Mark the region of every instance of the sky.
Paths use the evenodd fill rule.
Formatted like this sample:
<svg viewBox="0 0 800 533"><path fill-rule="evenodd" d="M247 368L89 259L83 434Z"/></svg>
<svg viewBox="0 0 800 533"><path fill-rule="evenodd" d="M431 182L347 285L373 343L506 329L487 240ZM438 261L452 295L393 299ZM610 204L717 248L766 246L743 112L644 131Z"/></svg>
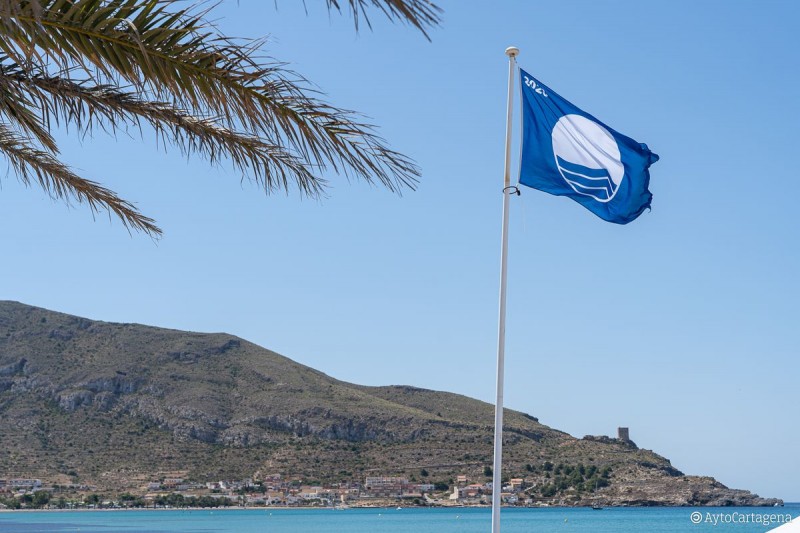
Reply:
<svg viewBox="0 0 800 533"><path fill-rule="evenodd" d="M800 502L797 375L800 368L800 247L798 243L800 179L795 161L800 130L800 4L790 1L499 1L488 4L442 0L443 24L430 32L431 42L412 28L373 17L373 28L355 32L350 17L328 14L323 1L301 3L224 0L211 14L222 31L238 37L270 37L265 50L318 85L331 103L366 114L393 147L414 159L424 171L417 191L398 194L331 174L328 198L312 201L293 192L268 196L234 170L162 148L147 132L82 138L73 131L56 131L64 159L85 177L102 182L157 220L166 233L160 241L127 232L119 221L50 199L40 189L21 186L10 170L0 177L0 297L104 321L131 322L195 331L232 333L345 381L369 385L408 384L494 401L503 162L508 66L505 48L519 47L519 64L562 96L620 132L646 144L662 158L651 169L652 209L626 227L604 222L571 200L526 189L511 204L509 253L505 404L573 435L613 435L625 425L638 446L654 450L687 474L711 475L729 486ZM520 118L515 111L512 173L516 173Z"/></svg>

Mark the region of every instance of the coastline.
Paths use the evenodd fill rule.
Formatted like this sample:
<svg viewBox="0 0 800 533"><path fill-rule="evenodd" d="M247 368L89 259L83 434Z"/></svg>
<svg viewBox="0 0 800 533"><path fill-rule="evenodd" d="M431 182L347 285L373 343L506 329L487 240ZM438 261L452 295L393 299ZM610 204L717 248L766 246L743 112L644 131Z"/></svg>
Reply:
<svg viewBox="0 0 800 533"><path fill-rule="evenodd" d="M215 507L151 507L105 508L45 509L0 509L0 514L37 513L66 513L81 512L98 513L121 512L185 512L208 511L212 513L230 511L311 511L358 510L366 509L391 511L401 509L410 509L414 510L425 509L491 509L491 505L446 505L436 506L368 505L350 506L344 507L300 506L237 506ZM603 508L611 510L630 509L725 509L751 509L755 514L756 510L775 509L800 509L800 502L786 502L781 506L686 506L664 505L642 506L607 506ZM578 509L590 509L590 506L570 506L552 505L550 506L502 506L503 510L559 509L563 510Z"/></svg>
<svg viewBox="0 0 800 533"><path fill-rule="evenodd" d="M100 533L104 531L159 531L165 533L190 533L200 531L213 531L217 533L240 533L244 531L270 531L274 533L324 533L332 531L392 531L396 533L464 533L486 531L491 517L491 508L407 508L385 507L353 509L349 512L341 512L330 507L315 507L316 512L308 512L307 508L253 508L229 508L227 513L215 513L213 509L155 509L159 511L185 511L181 513L147 512L124 513L108 512L127 509L103 509L104 513L93 513L94 509L85 509L72 512L32 511L15 515L0 513L0 529L6 533L90 531ZM685 507L613 508L597 511L590 508L560 507L539 508L515 507L503 509L504 530L513 531L573 531L577 533L591 533L597 531L669 531L677 533L693 533L699 531L712 531L717 524L734 525L739 533L764 533L766 525L779 526L800 517L800 504L792 504L784 509L757 509L742 507ZM129 509L149 512L154 509Z"/></svg>

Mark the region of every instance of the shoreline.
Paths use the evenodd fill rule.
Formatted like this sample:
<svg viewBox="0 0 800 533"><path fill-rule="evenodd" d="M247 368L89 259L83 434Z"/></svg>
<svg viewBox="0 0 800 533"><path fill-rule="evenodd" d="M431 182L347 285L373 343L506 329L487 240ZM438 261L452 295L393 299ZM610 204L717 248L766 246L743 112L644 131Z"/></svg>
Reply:
<svg viewBox="0 0 800 533"><path fill-rule="evenodd" d="M421 509L491 509L491 505L437 506L382 506L350 506L343 508L326 507L270 506L259 507L231 506L214 508L208 507L201 507L167 508L161 507L89 509L85 508L69 509L0 509L0 514L33 513L106 512L141 512L145 511L168 512L186 512L207 511L211 513L218 511L270 511L313 510L317 511L350 510L360 510L365 509L390 511L394 510ZM765 506L674 506L670 505L652 506L605 506L602 510L635 509L752 509L773 509L796 508L800 507L800 502L785 502L784 506L775 507ZM557 509L561 510L574 509L591 509L591 506L502 506L503 510L520 509Z"/></svg>

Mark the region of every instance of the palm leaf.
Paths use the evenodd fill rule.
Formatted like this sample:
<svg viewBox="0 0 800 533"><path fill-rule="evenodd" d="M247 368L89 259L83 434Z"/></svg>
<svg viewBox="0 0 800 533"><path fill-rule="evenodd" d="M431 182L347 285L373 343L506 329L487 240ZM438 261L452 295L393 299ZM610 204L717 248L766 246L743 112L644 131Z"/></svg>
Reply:
<svg viewBox="0 0 800 533"><path fill-rule="evenodd" d="M346 0L354 20L356 31L359 27L359 21L363 18L367 25L371 27L367 12L370 6L376 8L383 12L390 20L401 20L414 26L430 39L426 29L437 25L441 22L441 9L428 0ZM342 0L326 0L329 10L342 11Z"/></svg>
<svg viewBox="0 0 800 533"><path fill-rule="evenodd" d="M279 146L266 142L258 137L230 130L221 126L210 118L197 117L168 103L142 100L136 92L127 92L111 85L99 86L88 83L77 83L65 77L47 75L40 73L31 76L15 65L0 65L0 87L10 86L15 90L36 95L39 107L46 121L55 120L57 124L74 125L85 135L98 125L114 134L119 127L141 126L142 121L148 124L165 143L176 144L186 155L197 154L205 156L214 164L228 160L246 176L261 184L269 191L289 188L293 182L305 193L315 195L320 193L320 180L315 178L301 160L286 152Z"/></svg>
<svg viewBox="0 0 800 533"><path fill-rule="evenodd" d="M0 123L0 148L24 184L29 185L34 178L43 189L57 198L73 198L81 203L86 202L95 213L102 209L107 209L117 215L126 227L144 232L154 237L160 236L161 231L152 219L142 215L132 204L119 198L114 192L94 182L81 178L50 154L33 146L23 137L17 134L5 124Z"/></svg>
<svg viewBox="0 0 800 533"><path fill-rule="evenodd" d="M309 82L265 54L263 40L232 39L220 34L196 7L178 8L172 0L0 0L0 53L5 56L0 87L9 94L6 107L0 110L9 123L53 153L54 146L45 129L52 116L88 131L97 123L115 132L117 124L147 122L164 138L188 153L201 153L215 163L224 158L262 184L267 191L289 188L294 183L303 194L317 195L324 189L326 169L371 182L378 182L395 192L414 187L420 171L410 159L392 150L359 115L323 102ZM392 20L403 20L423 30L439 22L439 9L426 0L347 0L357 25L368 7L376 7ZM341 11L343 5L337 0L326 0L329 9Z"/></svg>

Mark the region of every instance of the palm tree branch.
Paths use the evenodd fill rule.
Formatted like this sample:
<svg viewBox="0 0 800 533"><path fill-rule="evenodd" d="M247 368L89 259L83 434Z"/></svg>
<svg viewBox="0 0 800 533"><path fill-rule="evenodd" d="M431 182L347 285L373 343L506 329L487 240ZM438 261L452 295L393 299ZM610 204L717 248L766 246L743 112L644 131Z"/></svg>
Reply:
<svg viewBox="0 0 800 533"><path fill-rule="evenodd" d="M27 185L35 178L41 187L55 198L66 199L75 198L79 203L86 202L95 213L104 208L116 215L126 227L142 231L153 237L161 236L161 231L153 220L143 215L130 203L121 199L112 191L96 183L80 177L49 153L30 144L27 139L14 132L7 124L0 123L0 150L14 168L20 180Z"/></svg>
<svg viewBox="0 0 800 533"><path fill-rule="evenodd" d="M67 53L80 63L87 58L101 70L109 73L113 70L135 84L150 83L157 96L170 96L178 105L187 105L195 111L208 109L222 117L230 125L237 121L253 132L271 133L275 139L286 143L322 170L327 164L347 175L350 171L369 182L375 178L392 190L399 190L401 186L413 186L419 173L413 162L386 147L383 140L376 136L369 125L359 123L347 112L306 97L304 87L282 75L282 66L260 67L254 56L259 47L254 41L241 46L228 39L198 33L205 23L185 10L170 14L170 27L148 30L135 39L128 33L109 28L110 24L104 24L105 33L71 23L48 19L54 13L46 11L39 17L24 14L16 16L29 25L49 27L59 32L59 42L68 41L58 54ZM149 13L139 12L134 20L141 27L153 26L155 19L163 23L167 15L163 8L152 7L160 0L151 0ZM169 48L153 47L151 43L164 43L162 32L168 33ZM23 48L30 49L30 43L24 43ZM72 16L78 12L73 4Z"/></svg>
<svg viewBox="0 0 800 533"><path fill-rule="evenodd" d="M356 31L359 27L359 22L362 17L370 29L371 24L367 14L367 9L371 5L377 8L391 20L402 20L412 25L422 32L424 36L430 40L426 28L438 25L441 21L441 10L438 6L427 0L326 0L327 5L329 10L342 11L342 3L346 1L352 14Z"/></svg>
<svg viewBox="0 0 800 533"><path fill-rule="evenodd" d="M51 152L57 152L57 147L55 141L43 123L41 118L30 109L35 106L26 91L22 91L17 87L8 83L8 79L0 74L0 113L8 120L16 125L18 129L37 139L41 145Z"/></svg>
<svg viewBox="0 0 800 533"><path fill-rule="evenodd" d="M308 169L304 161L289 153L278 144L266 142L260 138L226 128L209 118L197 117L169 103L143 100L137 93L124 91L109 85L101 86L75 82L67 77L42 74L30 75L15 65L0 65L0 80L11 80L40 96L39 100L43 102L42 111L47 116L54 115L88 133L94 125L108 126L114 132L121 122L140 125L140 119L144 120L164 139L178 146L185 154L200 153L215 164L225 157L246 175L250 175L269 192L279 188L288 189L292 181L301 191L312 196L320 195L325 182L314 176Z"/></svg>

